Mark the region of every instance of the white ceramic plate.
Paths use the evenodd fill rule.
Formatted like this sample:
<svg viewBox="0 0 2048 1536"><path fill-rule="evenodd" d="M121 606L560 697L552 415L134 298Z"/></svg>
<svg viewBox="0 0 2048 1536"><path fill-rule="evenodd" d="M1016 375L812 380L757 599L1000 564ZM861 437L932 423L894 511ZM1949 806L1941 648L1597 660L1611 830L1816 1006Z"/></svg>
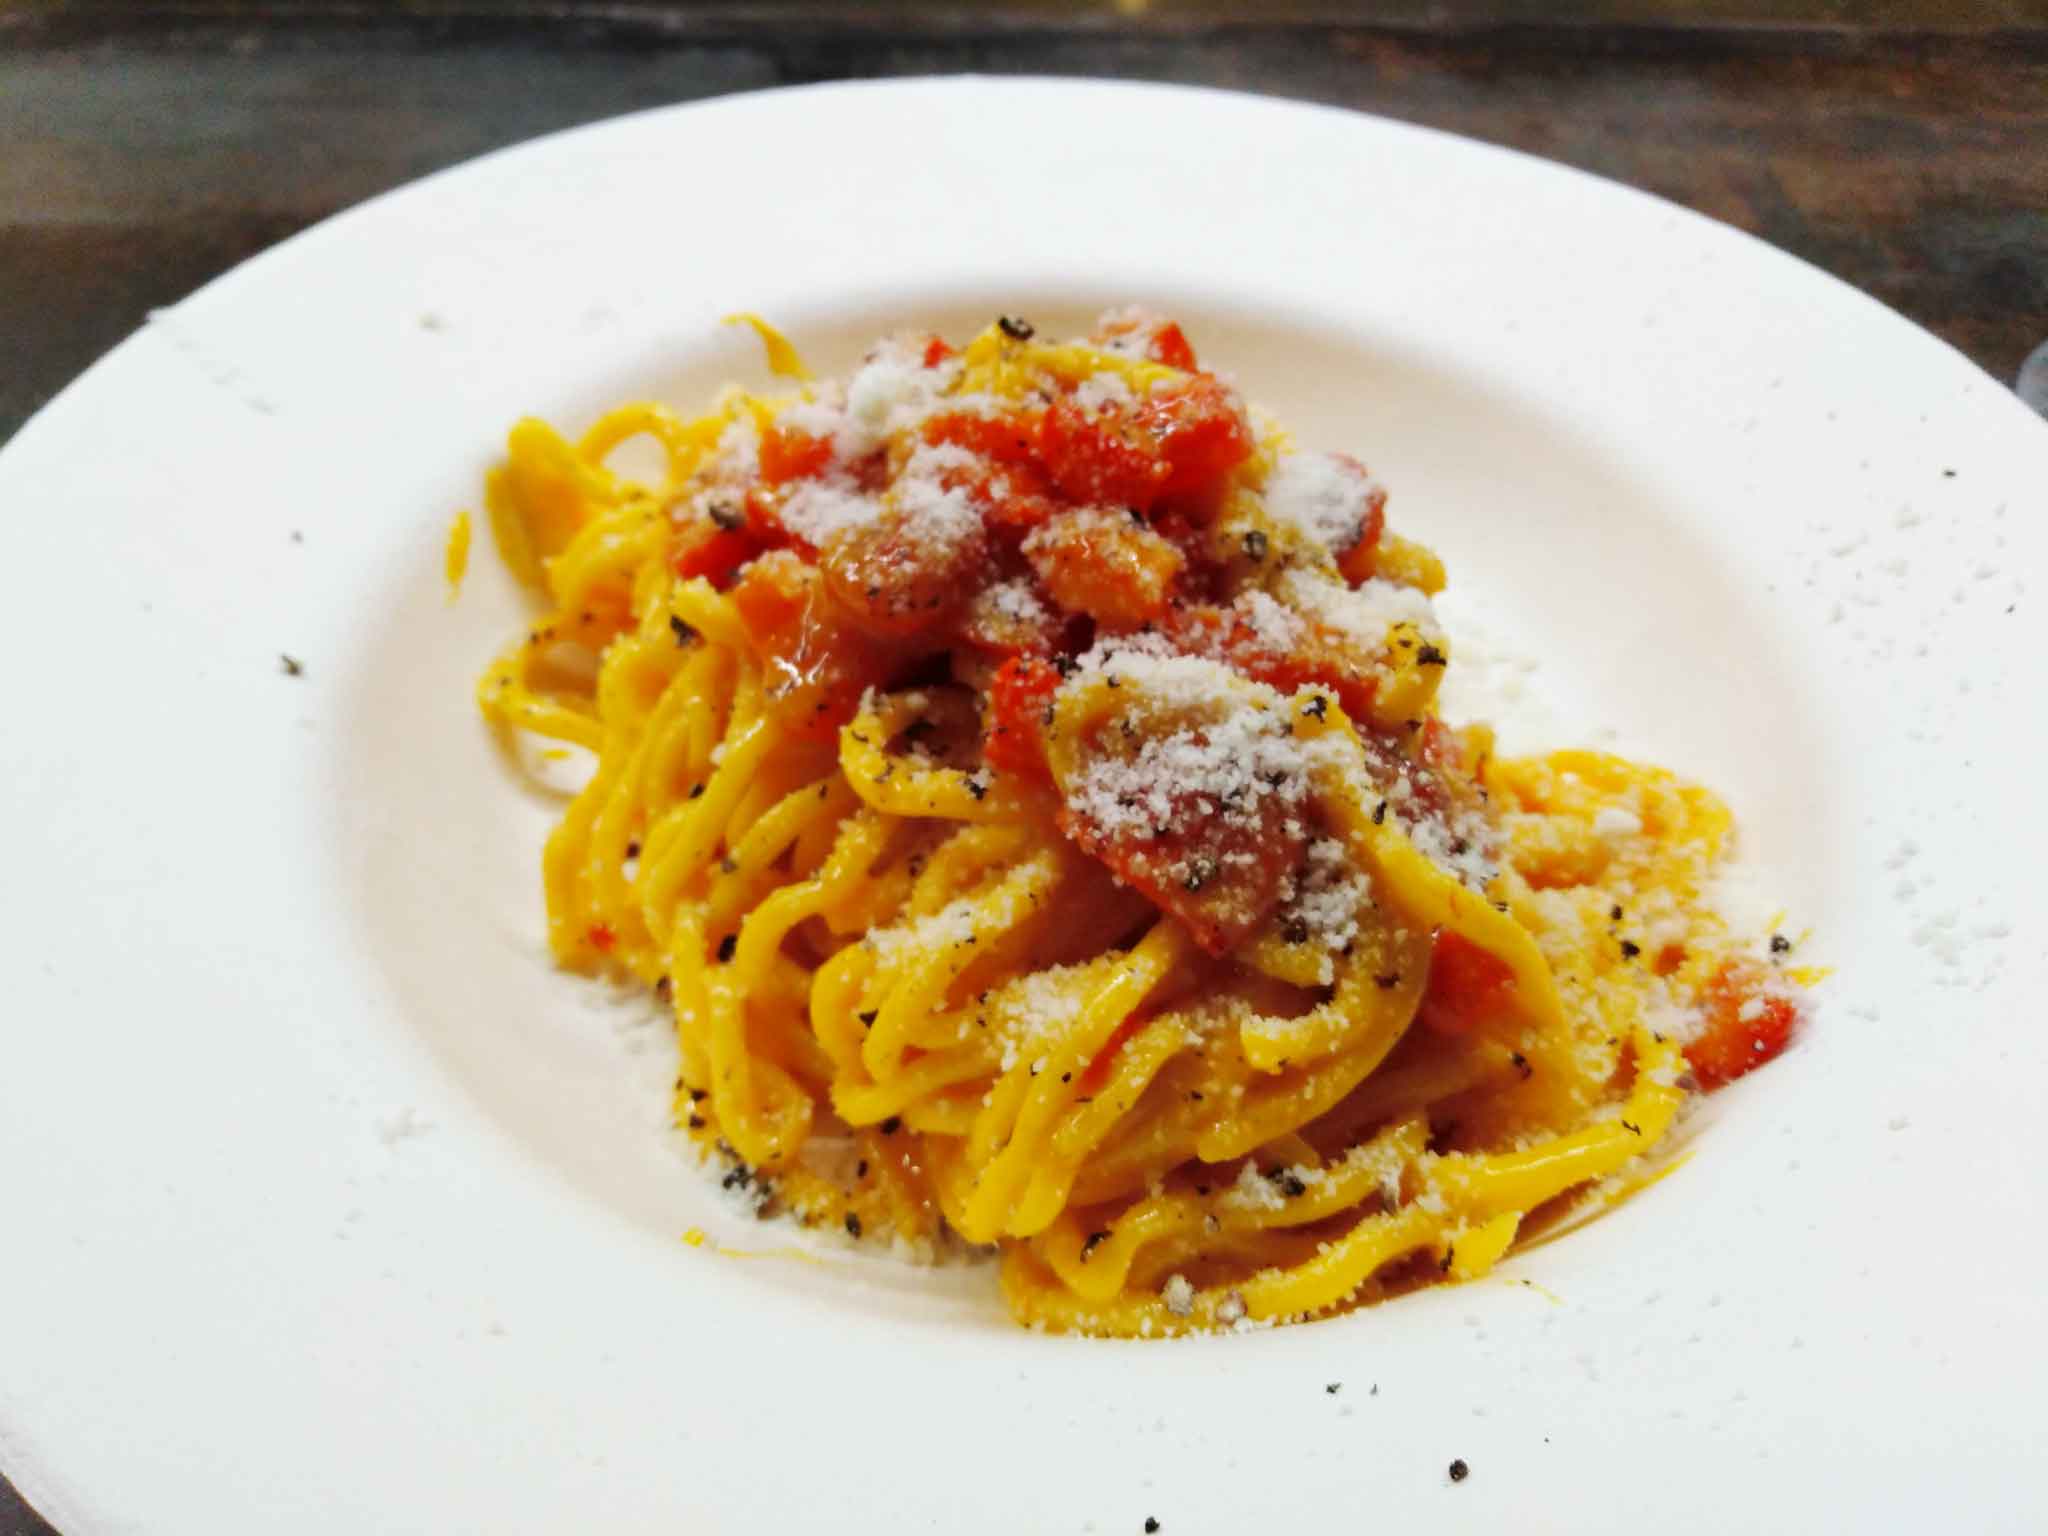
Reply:
<svg viewBox="0 0 2048 1536"><path fill-rule="evenodd" d="M235 272L145 328L47 409L0 456L10 593L0 612L9 679L0 747L7 978L0 1102L0 1460L66 1532L985 1531L1361 1529L1400 1515L1440 1530L2023 1527L2043 1519L2042 1157L2041 732L2047 429L1961 357L1850 289L1766 247L1656 200L1503 151L1344 113L1215 94L1083 83L967 80L770 93L633 117L496 155L355 210ZM1491 690L1521 741L1619 741L1726 790L1742 818L1753 872L1837 973L1801 1046L1712 1103L1680 1172L1595 1226L1507 1263L1498 1278L1300 1329L1155 1346L1052 1339L1012 1329L984 1272L923 1274L845 1250L740 1262L682 1244L688 1225L757 1251L791 1242L729 1213L663 1133L669 1048L643 1006L549 971L534 861L553 808L517 787L469 706L472 676L522 613L486 548L453 608L439 574L443 533L519 413L576 423L625 395L694 402L727 376L761 377L752 340L714 323L739 306L771 314L827 366L894 325L979 326L1001 309L1058 328L1130 299L1162 306L1310 443L1360 450L1393 488L1396 525L1442 548L1454 572L1453 633L1496 655Z"/></svg>

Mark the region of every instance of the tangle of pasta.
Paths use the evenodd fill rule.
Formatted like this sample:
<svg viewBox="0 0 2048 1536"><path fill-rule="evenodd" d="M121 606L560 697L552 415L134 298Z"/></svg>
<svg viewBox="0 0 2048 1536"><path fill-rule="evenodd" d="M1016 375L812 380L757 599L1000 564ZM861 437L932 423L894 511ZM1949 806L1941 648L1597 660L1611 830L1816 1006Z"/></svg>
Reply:
<svg viewBox="0 0 2048 1536"><path fill-rule="evenodd" d="M1133 1337L1314 1318L1424 1282L1473 1279L1572 1203L1627 1187L1689 1099L1776 1053L1797 1019L1781 938L1729 932L1707 891L1732 829L1719 801L1659 770L1584 751L1503 761L1483 728L1449 728L1434 703L1451 652L1428 600L1444 579L1434 555L1384 528L1384 494L1352 459L1301 451L1198 363L1179 328L1137 310L1105 317L1087 341L1053 344L1007 318L957 352L935 336L890 339L846 382L812 383L787 343L756 321L789 394L727 393L699 420L629 404L571 441L524 420L486 489L498 547L549 610L487 670L478 697L489 720L587 752L593 768L545 847L549 940L561 965L638 980L674 1009L679 1124L723 1159L725 1185L804 1222L925 1252L946 1241L995 1246L1011 1311L1029 1326ZM654 442L666 473L646 486L607 466L629 438Z"/></svg>

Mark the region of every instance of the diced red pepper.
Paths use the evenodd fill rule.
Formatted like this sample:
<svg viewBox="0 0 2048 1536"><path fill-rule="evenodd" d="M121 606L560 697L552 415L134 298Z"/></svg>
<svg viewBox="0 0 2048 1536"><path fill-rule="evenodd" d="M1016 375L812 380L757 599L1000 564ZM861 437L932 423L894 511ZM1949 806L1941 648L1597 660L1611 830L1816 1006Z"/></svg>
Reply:
<svg viewBox="0 0 2048 1536"><path fill-rule="evenodd" d="M727 529L701 519L679 531L671 557L671 568L683 579L706 578L722 589L729 586L738 568L761 551L764 545L748 525Z"/></svg>
<svg viewBox="0 0 2048 1536"><path fill-rule="evenodd" d="M773 425L762 435L759 452L760 475L764 483L776 485L823 474L832 462L835 448L831 439L780 425Z"/></svg>
<svg viewBox="0 0 2048 1536"><path fill-rule="evenodd" d="M824 557L825 578L833 597L854 623L871 634L906 638L930 633L944 626L976 591L986 552L985 538L978 531L971 537L937 544L920 538L911 522L901 515L891 514L840 534Z"/></svg>
<svg viewBox="0 0 2048 1536"><path fill-rule="evenodd" d="M954 354L954 349L941 337L934 335L928 339L923 352L922 359L923 366L928 369L936 367Z"/></svg>
<svg viewBox="0 0 2048 1536"><path fill-rule="evenodd" d="M1053 663L1037 655L1017 655L1004 662L996 672L989 689L989 717L984 745L984 760L997 769L1043 782L1049 780L1043 739L1044 718L1062 678Z"/></svg>
<svg viewBox="0 0 2048 1536"><path fill-rule="evenodd" d="M934 414L925 421L922 432L927 444L953 444L994 462L1007 465L1031 463L1035 458L1040 413L1025 411L1003 416L991 416L955 411Z"/></svg>
<svg viewBox="0 0 2048 1536"><path fill-rule="evenodd" d="M1513 988L1512 973L1506 963L1490 952L1452 932L1439 933L1433 949L1427 989L1418 1014L1423 1022L1441 1034L1464 1037L1508 1011Z"/></svg>
<svg viewBox="0 0 2048 1536"><path fill-rule="evenodd" d="M1467 774L1464 744L1458 733L1438 717L1433 716L1424 723L1416 754L1423 766L1457 775Z"/></svg>
<svg viewBox="0 0 2048 1536"><path fill-rule="evenodd" d="M983 511L986 523L998 529L1022 529L1037 525L1058 509L1054 489L1037 464L1037 441L1041 413L1028 411L993 417L963 412L943 412L928 419L921 432L927 444L958 446L986 462L986 469L961 476L962 483Z"/></svg>
<svg viewBox="0 0 2048 1536"><path fill-rule="evenodd" d="M1351 585L1356 586L1373 576L1375 570L1377 547L1384 533L1386 496L1385 489L1371 482L1363 465L1343 455L1337 457L1356 468L1360 476L1368 478L1365 512L1357 540L1347 548L1338 552L1339 571Z"/></svg>
<svg viewBox="0 0 2048 1536"><path fill-rule="evenodd" d="M1758 963L1738 958L1723 964L1703 988L1696 1004L1706 1019L1702 1030L1685 1048L1685 1056L1704 1089L1717 1088L1766 1063L1784 1050L1800 1018L1797 1004L1784 992L1772 989L1769 972Z"/></svg>
<svg viewBox="0 0 2048 1536"><path fill-rule="evenodd" d="M1179 325L1142 309L1131 309L1103 319L1091 338L1098 343L1123 343L1127 349L1131 339L1143 336L1145 356L1166 366L1191 372L1198 369L1195 354Z"/></svg>
<svg viewBox="0 0 2048 1536"><path fill-rule="evenodd" d="M1175 580L1186 562L1180 548L1149 528L1119 514L1090 510L1054 514L1024 542L1024 553L1044 589L1065 612L1084 614L1113 629L1131 629L1164 616Z"/></svg>
<svg viewBox="0 0 2048 1536"><path fill-rule="evenodd" d="M602 922L597 922L590 925L587 931L587 937L593 948L604 954L611 954L616 944L616 935L609 925Z"/></svg>
<svg viewBox="0 0 2048 1536"><path fill-rule="evenodd" d="M1077 502L1126 506L1145 513L1163 496L1196 492L1208 486L1249 455L1253 446L1250 429L1234 397L1213 378L1199 376L1126 406L1110 401L1092 410L1081 405L1071 393L1060 396L1046 412L1039 431L1039 451L1047 473L1062 492Z"/></svg>
<svg viewBox="0 0 2048 1536"><path fill-rule="evenodd" d="M799 559L758 560L732 590L732 601L750 635L757 644L794 626L817 599L815 571Z"/></svg>
<svg viewBox="0 0 2048 1536"><path fill-rule="evenodd" d="M1194 351L1177 322L1168 322L1154 332L1147 346L1147 356L1162 365L1190 372L1196 371L1198 365Z"/></svg>
<svg viewBox="0 0 2048 1536"><path fill-rule="evenodd" d="M1229 953L1258 929L1278 904L1284 879L1301 863L1307 835L1276 800L1265 798L1247 826L1202 813L1192 792L1185 797L1169 795L1167 826L1156 836L1104 832L1098 824L1070 807L1062 807L1058 825L1083 851L1103 862L1119 879L1179 920L1203 949L1214 956Z"/></svg>
<svg viewBox="0 0 2048 1536"><path fill-rule="evenodd" d="M854 716L863 690L886 679L897 653L848 624L827 593L823 573L792 549L764 553L746 567L731 597L756 651L767 664L771 705L790 729L810 739L825 739Z"/></svg>

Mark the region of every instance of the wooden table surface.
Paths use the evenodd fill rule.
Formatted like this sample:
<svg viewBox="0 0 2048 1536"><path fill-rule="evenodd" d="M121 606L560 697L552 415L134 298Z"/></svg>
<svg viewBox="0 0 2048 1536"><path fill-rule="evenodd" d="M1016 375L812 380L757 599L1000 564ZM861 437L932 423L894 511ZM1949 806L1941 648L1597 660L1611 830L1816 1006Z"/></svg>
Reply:
<svg viewBox="0 0 2048 1536"><path fill-rule="evenodd" d="M1335 2L1235 6L1223 0L1024 1L986 9L917 2L854 8L793 0L694 6L417 2L402 12L341 3L8 6L0 6L0 439L145 316L250 255L345 206L442 166L547 131L651 105L815 80L959 72L1076 74L1217 85L1340 104L1519 147L1639 186L1747 229L1861 287L1948 340L2008 384L2048 331L2048 0L1659 0L1645 9L1626 0L1395 0L1365 12ZM0 1481L0 1536L49 1531Z"/></svg>

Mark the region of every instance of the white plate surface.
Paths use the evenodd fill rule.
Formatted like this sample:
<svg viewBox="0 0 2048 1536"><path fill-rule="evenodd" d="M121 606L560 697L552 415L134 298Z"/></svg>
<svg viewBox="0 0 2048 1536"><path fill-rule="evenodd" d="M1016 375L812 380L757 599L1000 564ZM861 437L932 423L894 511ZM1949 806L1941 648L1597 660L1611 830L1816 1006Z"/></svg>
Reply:
<svg viewBox="0 0 2048 1536"><path fill-rule="evenodd" d="M152 323L82 378L0 454L11 590L0 619L10 678L0 753L6 1003L0 1025L0 1460L65 1531L1139 1531L1326 1530L1419 1516L1434 1529L2039 1528L2048 1334L2041 1293L2043 1024L2041 718L2048 429L1960 356L1852 290L1762 245L1653 199L1510 153L1350 114L1226 95L1099 84L969 80L777 92L627 118L496 155L371 203L238 270ZM690 1224L757 1251L791 1241L731 1214L663 1134L669 1046L643 1006L549 971L534 861L552 809L508 775L468 703L472 676L522 612L482 544L460 604L443 601L441 538L519 413L576 424L625 395L693 403L726 377L762 378L751 339L714 323L735 307L771 314L826 366L895 325L979 326L1001 309L1059 328L1131 299L1164 308L1308 443L1360 452L1392 487L1394 524L1447 554L1454 634L1520 743L1620 742L1725 790L1741 815L1750 872L1837 970L1806 1040L1700 1115L1681 1171L1592 1228L1507 1263L1498 1278L1304 1328L1156 1346L1057 1339L1013 1330L985 1272L922 1274L843 1249L738 1261L683 1245Z"/></svg>

